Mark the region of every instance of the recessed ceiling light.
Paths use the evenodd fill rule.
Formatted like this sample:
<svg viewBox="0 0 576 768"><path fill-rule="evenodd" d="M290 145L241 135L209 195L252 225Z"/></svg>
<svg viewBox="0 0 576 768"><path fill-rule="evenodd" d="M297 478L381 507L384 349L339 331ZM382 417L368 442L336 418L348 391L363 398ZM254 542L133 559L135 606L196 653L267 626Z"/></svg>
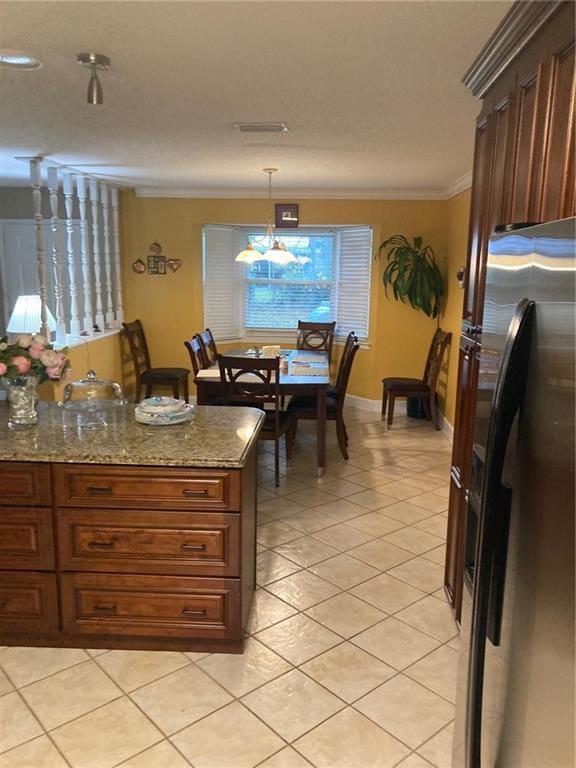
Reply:
<svg viewBox="0 0 576 768"><path fill-rule="evenodd" d="M5 68L22 69L35 69L41 67L41 62L34 57L22 51L6 50L0 50L0 66Z"/></svg>
<svg viewBox="0 0 576 768"><path fill-rule="evenodd" d="M288 125L283 122L271 122L267 123L261 122L253 122L251 123L235 123L234 127L241 132L252 133L261 133L284 132L288 131Z"/></svg>

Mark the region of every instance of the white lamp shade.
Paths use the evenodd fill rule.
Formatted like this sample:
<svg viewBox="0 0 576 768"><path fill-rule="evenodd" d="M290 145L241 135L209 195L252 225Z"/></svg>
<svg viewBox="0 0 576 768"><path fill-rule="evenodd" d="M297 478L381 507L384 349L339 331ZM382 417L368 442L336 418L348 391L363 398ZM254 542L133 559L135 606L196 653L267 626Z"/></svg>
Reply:
<svg viewBox="0 0 576 768"><path fill-rule="evenodd" d="M19 333L34 334L39 332L42 326L41 307L41 300L39 295L20 295L17 300L15 306L8 323L7 330L10 333ZM48 329L52 331L56 329L56 322L48 307L46 307Z"/></svg>

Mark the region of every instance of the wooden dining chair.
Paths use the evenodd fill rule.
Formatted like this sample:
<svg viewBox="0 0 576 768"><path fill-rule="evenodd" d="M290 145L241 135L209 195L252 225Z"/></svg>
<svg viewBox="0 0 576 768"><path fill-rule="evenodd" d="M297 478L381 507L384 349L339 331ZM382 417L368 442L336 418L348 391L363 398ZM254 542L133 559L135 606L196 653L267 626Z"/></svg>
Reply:
<svg viewBox="0 0 576 768"><path fill-rule="evenodd" d="M189 354L192 366L194 377L197 377L200 370L204 368L204 359L202 354L201 345L197 337L195 335L193 338L184 342L184 344Z"/></svg>
<svg viewBox="0 0 576 768"><path fill-rule="evenodd" d="M353 331L348 334L346 339L340 360L340 364L345 359L354 343L358 341L354 331ZM339 364L336 381L336 384L328 386L327 395L330 397L336 397L340 380L343 370L343 366Z"/></svg>
<svg viewBox="0 0 576 768"><path fill-rule="evenodd" d="M346 351L342 356L339 367L336 386L332 390L334 394L327 394L326 403L326 421L335 421L337 438L340 451L344 459L348 460L349 456L347 451L348 437L343 416L343 409L349 380L355 355L360 347L357 337L354 336ZM315 420L317 416L317 403L314 397L297 396L292 398L287 407L287 412L292 414L296 420L294 428L295 433L298 420L303 419L310 419Z"/></svg>
<svg viewBox="0 0 576 768"><path fill-rule="evenodd" d="M224 404L258 407L265 411L265 420L259 436L262 440L274 440L275 485L279 487L279 440L284 434L287 461L291 461L294 417L290 414L280 409L280 393L279 389L280 369L280 358L261 358L257 359L220 355L218 359ZM266 410L265 405L271 406Z"/></svg>
<svg viewBox="0 0 576 768"><path fill-rule="evenodd" d="M172 388L173 396L178 400L180 396L180 387L182 387L182 397L188 403L188 377L190 373L190 369L175 367L151 367L149 352L144 331L140 319L130 322L123 322L123 332L128 341L136 379L135 386L135 403L140 402L142 387L146 387L145 396L150 398L153 388L160 386L168 386Z"/></svg>
<svg viewBox="0 0 576 768"><path fill-rule="evenodd" d="M218 355L217 344L211 331L208 327L206 330L195 335L200 345L200 350L203 361L203 367L207 368L208 367L216 362Z"/></svg>
<svg viewBox="0 0 576 768"><path fill-rule="evenodd" d="M387 413L387 425L390 429L393 421L395 398L415 398L421 401L427 417L432 420L437 430L441 430L440 415L437 410L436 401L436 386L446 348L451 340L451 333L444 332L439 327L434 335L429 350L422 379L388 377L383 379L383 391L381 417L383 421Z"/></svg>
<svg viewBox="0 0 576 768"><path fill-rule="evenodd" d="M296 345L297 349L305 349L317 351L326 351L330 361L334 338L336 322L316 322L298 321L298 328Z"/></svg>

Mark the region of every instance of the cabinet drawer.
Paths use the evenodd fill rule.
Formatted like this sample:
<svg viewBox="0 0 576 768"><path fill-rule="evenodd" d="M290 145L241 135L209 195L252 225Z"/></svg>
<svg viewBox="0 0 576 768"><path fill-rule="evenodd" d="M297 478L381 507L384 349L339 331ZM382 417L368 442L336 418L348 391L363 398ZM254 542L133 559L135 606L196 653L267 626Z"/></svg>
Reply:
<svg viewBox="0 0 576 768"><path fill-rule="evenodd" d="M54 570L54 548L52 522L52 514L50 509L18 507L0 507L0 568L15 570Z"/></svg>
<svg viewBox="0 0 576 768"><path fill-rule="evenodd" d="M57 514L60 563L63 570L174 574L201 576L239 577L240 519L239 514L184 512L172 512L60 509Z"/></svg>
<svg viewBox="0 0 576 768"><path fill-rule="evenodd" d="M56 583L55 574L11 572L0 572L0 632L43 632L58 631L58 617Z"/></svg>
<svg viewBox="0 0 576 768"><path fill-rule="evenodd" d="M150 508L216 510L227 510L240 511L240 471L197 470L161 468L103 467L84 465L55 465L54 470L55 497L57 505L64 506L112 508L116 507L150 509Z"/></svg>
<svg viewBox="0 0 576 768"><path fill-rule="evenodd" d="M36 505L46 506L51 504L50 466L46 464L40 464L21 462L0 462L0 505L23 505L27 506Z"/></svg>
<svg viewBox="0 0 576 768"><path fill-rule="evenodd" d="M65 631L82 634L214 638L223 639L238 636L240 625L240 580L200 579L177 577L105 575L101 574L62 574L63 627Z"/></svg>

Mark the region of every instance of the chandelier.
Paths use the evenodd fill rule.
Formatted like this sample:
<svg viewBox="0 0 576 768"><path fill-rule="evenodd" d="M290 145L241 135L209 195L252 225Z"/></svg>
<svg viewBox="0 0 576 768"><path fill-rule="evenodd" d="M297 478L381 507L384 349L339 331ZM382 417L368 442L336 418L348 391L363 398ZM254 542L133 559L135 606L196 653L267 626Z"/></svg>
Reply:
<svg viewBox="0 0 576 768"><path fill-rule="evenodd" d="M272 211L272 175L279 169L273 168L264 168L262 171L268 174L268 198L270 205L270 211L266 231L266 235L268 239L268 248L265 253L260 253L250 242L236 257L235 261L251 264L257 261L269 261L280 266L284 266L293 263L303 263L301 259L290 252L286 248L275 236L274 229L274 223ZM307 257L305 261L310 261Z"/></svg>

